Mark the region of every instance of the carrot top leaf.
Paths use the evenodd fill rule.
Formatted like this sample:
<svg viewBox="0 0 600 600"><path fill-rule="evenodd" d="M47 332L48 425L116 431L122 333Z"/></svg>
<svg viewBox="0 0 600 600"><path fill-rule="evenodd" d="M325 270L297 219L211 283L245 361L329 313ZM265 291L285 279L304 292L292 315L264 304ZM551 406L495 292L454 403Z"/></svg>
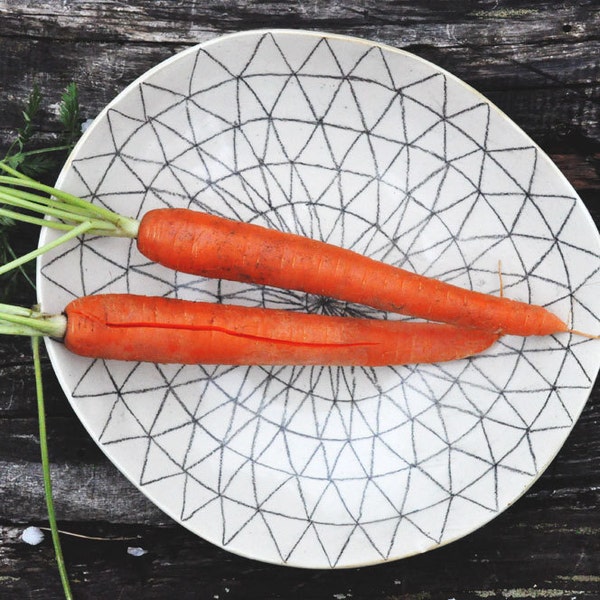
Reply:
<svg viewBox="0 0 600 600"><path fill-rule="evenodd" d="M59 119L63 127L63 131L61 137L62 145L70 149L74 146L81 134L81 122L78 89L75 83L71 82L66 88L61 98L61 102L59 108Z"/></svg>
<svg viewBox="0 0 600 600"><path fill-rule="evenodd" d="M133 238L137 236L139 224L137 220L126 217L73 195L35 180L17 171L6 163L0 161L0 171L7 174L0 176L0 218L8 222L19 221L64 232L61 236L45 245L24 255L4 263L0 268L1 275L19 267L71 239L83 234L106 235L113 237L128 237Z"/></svg>
<svg viewBox="0 0 600 600"><path fill-rule="evenodd" d="M41 118L42 106L44 98L39 86L35 83L22 111L22 125L17 129L15 137L6 154L3 161L11 167L29 176L40 178L49 174L58 168L68 152L70 152L81 135L81 122L78 87L72 82L66 88L61 97L58 112L58 119L61 125L61 130L56 144L49 146L41 146L37 139L39 132L38 122Z"/></svg>
<svg viewBox="0 0 600 600"><path fill-rule="evenodd" d="M16 129L14 137L2 159L0 154L0 164L14 176L24 179L28 177L51 178L60 167L66 156L70 152L81 135L81 121L78 89L76 83L70 83L65 89L60 100L58 110L59 131L53 144L48 145L44 140L40 125L43 119L44 96L38 84L34 83L30 93L22 108L21 114L22 124ZM15 228L16 222L24 220L14 218L4 210L0 215L0 264L5 265L16 259L17 255L14 242L21 233ZM17 274L23 276L32 288L35 288L32 275L21 263L6 270L11 272L1 280L0 301L8 299L15 287ZM4 203L0 198L0 208Z"/></svg>

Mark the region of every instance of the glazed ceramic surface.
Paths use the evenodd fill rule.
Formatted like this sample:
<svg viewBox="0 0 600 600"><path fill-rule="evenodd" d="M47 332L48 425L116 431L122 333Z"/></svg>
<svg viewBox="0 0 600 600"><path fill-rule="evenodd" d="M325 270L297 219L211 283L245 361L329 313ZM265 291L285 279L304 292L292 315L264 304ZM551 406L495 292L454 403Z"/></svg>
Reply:
<svg viewBox="0 0 600 600"><path fill-rule="evenodd" d="M542 304L581 330L600 332L598 290L599 234L576 193L538 147L482 96L446 72L407 53L362 40L297 31L254 31L223 37L180 53L135 81L101 113L83 137L60 176L59 187L136 218L153 207L187 207L317 238L410 270L484 292L499 294L499 260L506 297ZM73 357L57 342L48 342L52 363L75 412L104 452L135 485L173 519L214 544L254 559L303 567L330 568L372 564L426 551L470 533L503 511L532 485L559 450L580 414L599 369L598 342L565 334L540 338L505 337L479 357L448 363L379 368L179 366L114 362ZM57 312L79 295L116 291L316 312L402 318L297 292L181 275L147 261L130 240L87 237L45 256L39 265L39 295L44 310Z"/></svg>

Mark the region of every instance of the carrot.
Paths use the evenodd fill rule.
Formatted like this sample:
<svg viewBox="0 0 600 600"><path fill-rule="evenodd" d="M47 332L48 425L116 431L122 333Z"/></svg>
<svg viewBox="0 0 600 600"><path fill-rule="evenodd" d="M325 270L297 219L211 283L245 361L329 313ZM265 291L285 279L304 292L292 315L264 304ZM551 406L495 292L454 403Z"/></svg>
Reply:
<svg viewBox="0 0 600 600"><path fill-rule="evenodd" d="M184 364L380 366L449 361L474 355L490 347L499 337L495 334L477 330L469 330L445 324L367 319L298 313L284 310L227 305L127 294L103 294L75 299L68 304L62 317L21 312L21 317L12 319L28 329L25 333L30 334L39 326L41 334L63 339L67 349L81 356L129 361ZM11 321L10 310L0 308L0 321Z"/></svg>
<svg viewBox="0 0 600 600"><path fill-rule="evenodd" d="M126 236L137 239L138 250L148 258L165 266L196 275L267 285L331 297L425 319L504 334L523 335L544 335L570 331L566 323L543 307L465 289L374 260L352 251L304 237L186 209L160 209L149 211L140 220L130 219L59 190L40 184L13 171L0 162L0 167L13 175L0 177L0 183L11 183L14 188L0 187L0 200L24 209L33 210L54 216L57 220L46 220L27 217L30 221L66 230L61 238L21 259L21 263L40 254L64 240L86 233ZM22 211L0 210L0 215L24 219ZM52 194L54 200L32 193L30 189Z"/></svg>
<svg viewBox="0 0 600 600"><path fill-rule="evenodd" d="M483 329L501 334L530 335L543 335L567 331L569 326L543 307L468 290L368 258L352 251L300 236L185 209L158 209L147 212L142 218L137 235L137 247L147 258L178 271L216 278L261 284L331 297L380 309L460 326Z"/></svg>

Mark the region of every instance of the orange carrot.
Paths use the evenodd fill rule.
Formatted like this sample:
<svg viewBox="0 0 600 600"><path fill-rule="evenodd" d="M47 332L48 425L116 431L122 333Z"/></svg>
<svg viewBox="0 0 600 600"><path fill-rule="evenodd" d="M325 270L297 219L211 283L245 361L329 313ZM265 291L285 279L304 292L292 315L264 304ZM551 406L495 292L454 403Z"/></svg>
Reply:
<svg viewBox="0 0 600 600"><path fill-rule="evenodd" d="M395 312L466 327L482 329L501 334L527 335L543 335L568 331L568 325L543 307L472 291L420 275L369 258L352 251L300 236L185 209L156 209L144 214L137 233L137 247L147 258L178 271L222 279L249 282L302 291L371 306L381 310Z"/></svg>
<svg viewBox="0 0 600 600"><path fill-rule="evenodd" d="M0 177L0 200L18 210L0 208L0 215L63 230L64 234L47 245L0 268L1 273L36 257L63 242L85 233L136 238L139 251L152 260L180 271L210 277L249 282L302 291L375 307L382 310L402 313L430 320L486 330L500 334L541 335L570 331L566 323L542 307L468 290L370 259L352 251L307 238L186 209L159 209L148 212L139 220L128 218L72 195L27 178L0 162L0 169L10 174ZM27 210L56 218L44 219L29 215Z"/></svg>
<svg viewBox="0 0 600 600"><path fill-rule="evenodd" d="M105 294L75 299L66 308L65 346L77 355L110 359L185 364L275 365L350 365L377 366L446 361L467 357L483 351L497 340L498 335L442 324L378 320L299 313L282 310L193 302L183 300L125 294Z"/></svg>

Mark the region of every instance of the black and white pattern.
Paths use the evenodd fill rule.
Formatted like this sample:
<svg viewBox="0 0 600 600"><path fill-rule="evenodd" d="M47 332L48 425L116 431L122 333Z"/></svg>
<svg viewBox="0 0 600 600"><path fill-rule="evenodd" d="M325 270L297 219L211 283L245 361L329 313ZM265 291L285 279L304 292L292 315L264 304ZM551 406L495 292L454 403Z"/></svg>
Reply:
<svg viewBox="0 0 600 600"><path fill-rule="evenodd" d="M315 237L421 273L489 293L499 293L498 263L501 259L506 296L545 305L583 330L599 332L597 290L600 247L597 230L576 194L542 152L493 106L454 77L408 54L371 43L313 33L276 31L236 34L188 50L146 74L109 105L86 134L60 179L62 187L127 215L138 216L153 206L187 206ZM378 368L172 366L95 361L69 355L58 343L49 343L52 361L71 403L92 436L123 473L169 515L204 538L234 552L261 560L310 567L343 567L400 558L459 538L495 517L531 485L560 448L583 407L598 370L598 342L564 334L540 339L507 337L477 358L437 365ZM39 288L44 309L58 311L75 296L108 291L123 291L340 314L374 314L365 308L292 292L183 276L147 262L129 240L84 239L43 258Z"/></svg>

